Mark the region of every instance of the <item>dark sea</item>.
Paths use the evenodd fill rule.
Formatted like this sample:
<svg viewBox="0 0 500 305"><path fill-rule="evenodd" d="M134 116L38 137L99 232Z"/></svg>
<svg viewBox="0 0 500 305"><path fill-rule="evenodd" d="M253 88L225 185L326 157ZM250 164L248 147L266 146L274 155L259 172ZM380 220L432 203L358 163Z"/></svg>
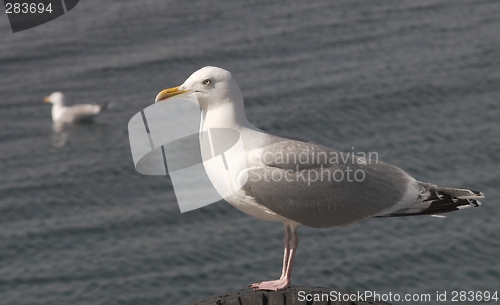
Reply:
<svg viewBox="0 0 500 305"><path fill-rule="evenodd" d="M208 296L244 288L252 283L280 277L284 234L281 223L267 222L248 216L222 201L191 212L180 213L169 177L142 175L135 170L128 139L128 121L138 112L152 104L159 91L181 84L193 72L208 64L230 70L245 98L247 119L256 126L275 135L309 140L341 151L376 152L380 161L399 166L419 180L445 186L470 188L486 194L482 207L447 214L447 219L424 216L365 220L351 226L318 230L306 227L299 228L300 244L295 261L292 285L324 286L353 291L419 296L429 294L430 301L397 301L392 304L469 304L498 302L452 302L453 292L497 292L500 296L500 0L270 1L178 1L82 0L72 11L48 23L13 35L5 13L0 16L0 305L187 304ZM56 90L64 93L68 104L109 102L109 109L97 117L94 123L65 126L62 130L53 127L49 105L42 103L43 98ZM436 300L436 294L447 293L447 302Z"/></svg>

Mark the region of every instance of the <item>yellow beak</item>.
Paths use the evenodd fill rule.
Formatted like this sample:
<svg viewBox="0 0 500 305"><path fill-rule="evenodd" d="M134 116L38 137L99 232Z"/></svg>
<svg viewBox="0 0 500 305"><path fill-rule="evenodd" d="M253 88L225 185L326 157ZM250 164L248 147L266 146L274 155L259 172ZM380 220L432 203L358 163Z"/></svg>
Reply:
<svg viewBox="0 0 500 305"><path fill-rule="evenodd" d="M46 97L44 97L43 101L46 103L50 103L50 97L48 96Z"/></svg>
<svg viewBox="0 0 500 305"><path fill-rule="evenodd" d="M155 102L159 102L167 99L180 94L185 93L190 91L188 90L179 90L179 86L171 88L161 91L157 96L156 95Z"/></svg>

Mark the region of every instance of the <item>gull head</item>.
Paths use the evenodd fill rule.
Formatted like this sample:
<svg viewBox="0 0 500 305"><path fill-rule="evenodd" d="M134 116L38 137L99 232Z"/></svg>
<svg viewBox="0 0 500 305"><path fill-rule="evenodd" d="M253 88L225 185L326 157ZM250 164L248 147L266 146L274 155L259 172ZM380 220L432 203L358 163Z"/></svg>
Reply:
<svg viewBox="0 0 500 305"><path fill-rule="evenodd" d="M44 98L44 102L49 103L51 103L55 105L61 105L61 107L64 103L64 95L60 92L53 92L52 94Z"/></svg>
<svg viewBox="0 0 500 305"><path fill-rule="evenodd" d="M193 73L182 85L161 91L156 97L155 102L159 102L164 101L174 96L185 93L196 93L196 96L203 111L216 108L222 105L243 106L243 99L239 88L232 77L230 72L221 68L211 66L207 66Z"/></svg>

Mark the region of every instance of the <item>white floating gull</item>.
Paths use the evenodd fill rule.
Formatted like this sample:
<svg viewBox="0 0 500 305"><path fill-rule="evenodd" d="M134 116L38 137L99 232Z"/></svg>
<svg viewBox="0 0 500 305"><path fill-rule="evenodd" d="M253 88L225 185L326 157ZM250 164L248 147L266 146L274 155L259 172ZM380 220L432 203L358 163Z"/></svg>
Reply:
<svg viewBox="0 0 500 305"><path fill-rule="evenodd" d="M292 265L298 244L297 228L301 225L317 228L323 228L349 225L367 218L421 215L433 215L481 205L477 198L484 198L483 193L466 189L442 187L418 181L397 167L374 160L366 159L340 152L314 143L291 140L271 135L250 124L245 115L242 94L229 72L218 67L205 67L193 73L181 86L164 90L157 95L156 103L183 93L195 93L202 110L200 130L231 129L239 132L244 148L243 158L234 181L234 192L228 196L219 186L229 175L218 167L205 167L208 176L215 188L227 202L247 214L265 220L282 222L285 228L284 253L282 275L278 280L255 283L250 286L258 290L282 290L290 286ZM230 160L236 169L234 160Z"/></svg>
<svg viewBox="0 0 500 305"><path fill-rule="evenodd" d="M72 106L64 106L64 95L60 92L55 92L50 95L44 98L44 102L48 103L52 103L52 110L51 112L53 121L56 123L64 123L85 122L92 121L95 116L103 111L107 108L107 104L103 104L99 105L95 104L80 104Z"/></svg>

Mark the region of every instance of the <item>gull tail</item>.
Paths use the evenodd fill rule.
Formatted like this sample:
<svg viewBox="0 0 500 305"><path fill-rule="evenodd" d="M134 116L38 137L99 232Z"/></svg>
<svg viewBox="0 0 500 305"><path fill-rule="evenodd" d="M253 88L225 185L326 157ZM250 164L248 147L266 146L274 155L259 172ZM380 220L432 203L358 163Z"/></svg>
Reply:
<svg viewBox="0 0 500 305"><path fill-rule="evenodd" d="M99 106L99 110L98 113L99 113L107 109L108 107L108 103L106 102L103 104L97 105Z"/></svg>
<svg viewBox="0 0 500 305"><path fill-rule="evenodd" d="M390 214L381 216L379 217L395 217L421 215L428 215L440 217L445 217L437 214L450 212L472 207L477 207L481 205L481 202L476 199L485 198L482 192L466 189L462 189L446 187L442 187L417 181L421 189L419 196L416 202L407 208L401 209Z"/></svg>

